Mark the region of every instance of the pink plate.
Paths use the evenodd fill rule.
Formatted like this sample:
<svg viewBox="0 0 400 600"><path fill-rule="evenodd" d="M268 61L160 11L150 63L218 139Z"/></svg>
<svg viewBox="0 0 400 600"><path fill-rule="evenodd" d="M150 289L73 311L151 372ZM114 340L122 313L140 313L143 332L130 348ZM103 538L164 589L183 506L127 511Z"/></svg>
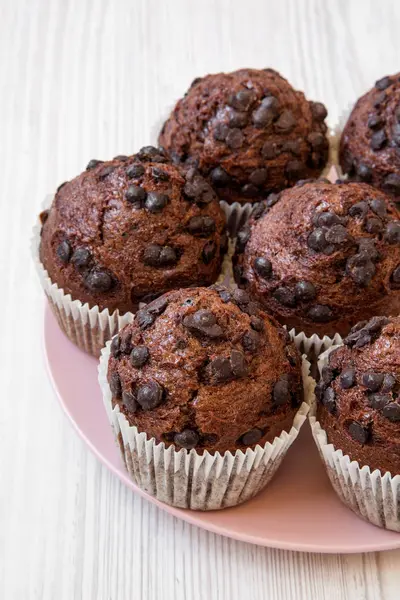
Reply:
<svg viewBox="0 0 400 600"><path fill-rule="evenodd" d="M44 338L48 370L61 404L81 437L102 462L129 487L170 513L193 524L219 534L250 543L290 550L332 553L364 552L400 548L400 535L380 529L361 520L341 503L332 489L320 460L307 423L303 427L300 435L290 450L282 466L269 486L253 499L238 507L212 512L199 512L173 508L163 504L141 491L129 478L124 468L107 419L97 381L97 361L74 346L59 329L55 319L47 305L45 316ZM71 378L71 370L76 375Z"/></svg>

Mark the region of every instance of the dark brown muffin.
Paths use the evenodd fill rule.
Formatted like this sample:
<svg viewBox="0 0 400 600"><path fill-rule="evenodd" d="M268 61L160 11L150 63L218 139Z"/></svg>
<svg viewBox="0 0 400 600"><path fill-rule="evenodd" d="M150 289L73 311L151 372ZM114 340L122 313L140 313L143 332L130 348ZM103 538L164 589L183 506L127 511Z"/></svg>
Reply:
<svg viewBox="0 0 400 600"><path fill-rule="evenodd" d="M368 322L361 322L354 327L342 346L332 352L329 356L329 365L324 367L321 379L316 388L318 400L317 418L327 434L328 441L362 466L367 465L373 470L380 469L382 473L388 471L393 475L400 474L400 317L375 317Z"/></svg>
<svg viewBox="0 0 400 600"><path fill-rule="evenodd" d="M169 292L138 312L133 323L126 326L112 342L108 373L108 379L113 396L113 403L118 405L129 421L150 438L180 447L214 452L235 451L271 441L284 430L289 431L303 396L300 355L285 330L257 307L241 289L232 294L224 288L215 285L215 289L199 288Z"/></svg>
<svg viewBox="0 0 400 600"><path fill-rule="evenodd" d="M384 77L376 82L375 86L357 101L342 133L340 144L340 163L342 168L351 178L370 183L390 194L400 203L400 74Z"/></svg>
<svg viewBox="0 0 400 600"><path fill-rule="evenodd" d="M213 191L205 180L190 173L183 175L180 169L169 161L163 152L153 147L144 147L136 155L129 157L117 157L109 162L91 161L85 172L59 188L43 226L40 250L40 258L51 279L74 299L114 311L118 309L122 313L136 309L139 302L153 298L170 289L198 285L208 285L215 282L220 272L221 256L226 248L225 217Z"/></svg>
<svg viewBox="0 0 400 600"><path fill-rule="evenodd" d="M333 184L323 181L302 184L273 196L254 210L250 223L239 233L235 261L235 274L239 285L246 289L283 323L309 335L313 333L332 335L336 332L345 335L353 325L362 319L377 315L398 314L400 302L400 213L388 197L371 186L361 183Z"/></svg>
<svg viewBox="0 0 400 600"><path fill-rule="evenodd" d="M217 190L221 198L230 203L237 201L242 203L261 200L269 193L292 185L301 178L318 176L326 163L328 155L327 127L324 122L327 112L323 104L307 101L303 93L294 90L290 84L274 70L243 69L228 74L222 73L195 79L187 93L178 103L163 127L158 142L173 155L176 160L196 166Z"/></svg>

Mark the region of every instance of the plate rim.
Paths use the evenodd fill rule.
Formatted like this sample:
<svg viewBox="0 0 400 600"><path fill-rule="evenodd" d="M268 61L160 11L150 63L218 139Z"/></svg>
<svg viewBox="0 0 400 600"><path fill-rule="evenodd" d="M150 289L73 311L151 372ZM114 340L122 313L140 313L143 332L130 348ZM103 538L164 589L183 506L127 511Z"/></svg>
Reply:
<svg viewBox="0 0 400 600"><path fill-rule="evenodd" d="M400 533L398 540L383 541L377 544L368 544L349 546L322 544L317 546L312 543L291 542L272 538L259 537L249 534L232 531L224 526L220 526L208 521L199 521L196 517L199 511L193 511L186 509L174 507L161 502L141 489L129 478L128 474L117 468L97 447L87 436L73 416L63 398L56 381L50 363L47 335L51 324L50 316L54 318L54 324L59 327L47 301L44 308L42 346L46 371L59 404L78 435L85 444L101 463L107 467L115 476L133 491L168 513L193 525L211 532L220 535L243 542L265 547L294 551L327 554L352 554L400 549ZM62 332L68 342L73 343ZM375 526L366 522L365 525Z"/></svg>

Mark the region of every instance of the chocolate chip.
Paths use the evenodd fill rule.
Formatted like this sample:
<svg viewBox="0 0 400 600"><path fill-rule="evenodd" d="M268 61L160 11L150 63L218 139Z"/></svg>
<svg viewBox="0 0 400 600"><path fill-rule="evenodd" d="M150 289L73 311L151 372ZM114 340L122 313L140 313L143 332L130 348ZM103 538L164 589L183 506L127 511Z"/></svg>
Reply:
<svg viewBox="0 0 400 600"><path fill-rule="evenodd" d="M215 339L223 336L223 330L217 323L215 315L210 311L204 309L200 309L195 313L185 316L182 323L193 335L200 337L204 337L212 339Z"/></svg>
<svg viewBox="0 0 400 600"><path fill-rule="evenodd" d="M199 436L194 430L186 429L181 432L176 434L175 435L173 440L175 445L179 446L187 450L191 450L193 448L198 444L199 440Z"/></svg>
<svg viewBox="0 0 400 600"><path fill-rule="evenodd" d="M62 262L64 263L68 263L70 259L72 251L72 249L68 241L66 240L65 240L59 244L56 251L57 255Z"/></svg>
<svg viewBox="0 0 400 600"><path fill-rule="evenodd" d="M149 351L147 347L142 345L134 347L131 352L130 357L130 361L133 367L138 368L142 367L149 359Z"/></svg>
<svg viewBox="0 0 400 600"><path fill-rule="evenodd" d="M333 380L334 378L334 374L333 369L329 366L325 365L322 369L321 376L322 381L324 382L325 386L329 385Z"/></svg>
<svg viewBox="0 0 400 600"><path fill-rule="evenodd" d="M289 179L296 179L301 178L305 170L305 166L301 161L297 160L291 160L286 164L285 171L286 174Z"/></svg>
<svg viewBox="0 0 400 600"><path fill-rule="evenodd" d="M361 238L357 240L358 246L358 250L359 250L358 254L371 260L374 261L378 260L381 256L375 246L375 240L368 238Z"/></svg>
<svg viewBox="0 0 400 600"><path fill-rule="evenodd" d="M273 297L274 297L276 301L285 306L290 307L296 307L296 299L294 291L287 287L281 286L276 289L273 293Z"/></svg>
<svg viewBox="0 0 400 600"><path fill-rule="evenodd" d="M384 393L390 392L396 384L396 380L394 376L390 374L385 374L381 388L381 392Z"/></svg>
<svg viewBox="0 0 400 600"><path fill-rule="evenodd" d="M126 169L126 174L128 178L132 179L141 177L144 174L145 170L144 166L139 163L135 163L131 165Z"/></svg>
<svg viewBox="0 0 400 600"><path fill-rule="evenodd" d="M333 212L326 211L324 212L320 212L315 215L314 220L315 224L320 227L331 227L337 224L341 224L341 218Z"/></svg>
<svg viewBox="0 0 400 600"><path fill-rule="evenodd" d="M331 321L334 317L332 309L329 306L316 304L309 309L307 313L307 317L313 321L319 323L323 323Z"/></svg>
<svg viewBox="0 0 400 600"><path fill-rule="evenodd" d="M168 246L162 246L155 244L151 244L144 250L143 257L143 263L149 266L160 267L175 265L178 261L178 257L176 251L172 247Z"/></svg>
<svg viewBox="0 0 400 600"><path fill-rule="evenodd" d="M265 279L270 279L272 272L272 263L267 258L263 257L256 257L253 263L253 267L256 273L261 277Z"/></svg>
<svg viewBox="0 0 400 600"><path fill-rule="evenodd" d="M347 260L346 269L347 275L351 277L356 284L362 287L366 287L371 281L376 271L375 265L373 263L369 258L363 254L357 254Z"/></svg>
<svg viewBox="0 0 400 600"><path fill-rule="evenodd" d="M267 179L268 174L266 168L260 168L251 172L249 179L250 183L258 187L264 185Z"/></svg>
<svg viewBox="0 0 400 600"><path fill-rule="evenodd" d="M368 128L372 129L376 129L381 127L384 125L384 121L382 117L380 115L376 114L372 114L368 119L367 124Z"/></svg>
<svg viewBox="0 0 400 600"><path fill-rule="evenodd" d="M400 222L398 221L392 221L387 224L385 233L384 238L389 244L399 244L400 242Z"/></svg>
<svg viewBox="0 0 400 600"><path fill-rule="evenodd" d="M107 272L100 269L93 269L85 278L84 283L86 288L92 292L106 292L110 290L113 284L113 281L111 277Z"/></svg>
<svg viewBox="0 0 400 600"><path fill-rule="evenodd" d="M198 175L196 175L190 179L186 181L184 188L184 192L188 198L189 198L200 204L208 204L216 199L215 193L212 188L204 178Z"/></svg>
<svg viewBox="0 0 400 600"><path fill-rule="evenodd" d="M362 385L372 392L377 392L380 388L383 382L384 375L380 373L367 372L363 374L361 379Z"/></svg>
<svg viewBox="0 0 400 600"><path fill-rule="evenodd" d="M234 94L229 95L228 104L234 108L241 111L247 111L255 100L255 93L250 90L240 90Z"/></svg>
<svg viewBox="0 0 400 600"><path fill-rule="evenodd" d="M399 175L395 173L392 173L387 176L383 182L383 186L385 190L392 194L396 195L400 195L400 175Z"/></svg>
<svg viewBox="0 0 400 600"><path fill-rule="evenodd" d="M153 146L146 146L141 148L137 154L138 159L144 162L156 162L160 163L165 162L168 160L164 154L163 150L161 148L157 148Z"/></svg>
<svg viewBox="0 0 400 600"><path fill-rule="evenodd" d="M283 405L289 402L290 398L290 390L289 375L284 373L280 378L275 384L273 390L273 402L275 406Z"/></svg>
<svg viewBox="0 0 400 600"><path fill-rule="evenodd" d="M349 425L348 430L349 433L352 438L363 445L368 442L369 436L369 430L364 427L360 424L354 421Z"/></svg>
<svg viewBox="0 0 400 600"><path fill-rule="evenodd" d="M250 324L252 328L253 329L258 332L260 332L264 331L265 327L263 319L259 317L252 315L254 316L251 316Z"/></svg>
<svg viewBox="0 0 400 600"><path fill-rule="evenodd" d="M377 234L381 232L383 227L382 221L379 219L375 217L371 217L366 220L364 224L364 228L368 233L373 234Z"/></svg>
<svg viewBox="0 0 400 600"><path fill-rule="evenodd" d="M120 339L119 335L115 335L117 336L114 336L111 342L110 348L110 352L113 357L117 359L120 354Z"/></svg>
<svg viewBox="0 0 400 600"><path fill-rule="evenodd" d="M364 201L361 201L357 203L350 207L348 212L351 217L359 217L364 218L368 212L369 208L368 203Z"/></svg>
<svg viewBox="0 0 400 600"><path fill-rule="evenodd" d="M258 128L263 128L268 127L278 115L279 105L278 99L273 96L268 96L262 100L258 107L253 113L252 117L254 125Z"/></svg>
<svg viewBox="0 0 400 600"><path fill-rule="evenodd" d="M345 227L339 224L340 225L335 225L329 229L325 234L326 241L330 243L337 245L341 245L346 243L352 240L352 238Z"/></svg>
<svg viewBox="0 0 400 600"><path fill-rule="evenodd" d="M234 129L231 129L226 137L225 141L228 146L232 149L238 149L242 146L244 139L244 138L243 134L240 129L236 128L232 128Z"/></svg>
<svg viewBox="0 0 400 600"><path fill-rule="evenodd" d="M224 383L233 379L234 375L232 368L231 361L227 358L221 357L217 357L208 364L206 369L211 385L215 385L219 384Z"/></svg>
<svg viewBox="0 0 400 600"><path fill-rule="evenodd" d="M376 132L371 136L370 145L371 149L375 151L382 149L386 144L387 143L387 139L385 131L383 129Z"/></svg>
<svg viewBox="0 0 400 600"><path fill-rule="evenodd" d="M138 405L134 394L130 392L123 392L122 395L122 400L123 404L127 410L131 413L135 413L138 409Z"/></svg>
<svg viewBox="0 0 400 600"><path fill-rule="evenodd" d="M137 401L143 410L146 411L151 410L157 407L162 403L163 399L163 389L161 385L157 382L151 379L149 382L142 385L138 387L137 392Z"/></svg>
<svg viewBox="0 0 400 600"><path fill-rule="evenodd" d="M371 181L372 177L372 169L364 163L360 163L357 167L357 174L362 181L367 182Z"/></svg>
<svg viewBox="0 0 400 600"><path fill-rule="evenodd" d="M57 193L68 183L70 182L66 181L62 183L57 187L56 192ZM44 212L45 212L47 211L43 211L43 213L41 213L40 218L41 216ZM43 225L43 220L42 223ZM47 212L48 214L48 211Z"/></svg>
<svg viewBox="0 0 400 600"><path fill-rule="evenodd" d="M394 271L393 271L391 279L392 279L393 283L397 284L396 285L400 284L400 264L399 267L398 265Z"/></svg>
<svg viewBox="0 0 400 600"><path fill-rule="evenodd" d="M212 182L215 187L226 187L232 185L232 179L225 170L220 167L217 167L211 171L210 176Z"/></svg>
<svg viewBox="0 0 400 600"><path fill-rule="evenodd" d="M104 179L110 175L115 169L117 167L110 165L109 165L101 168L97 173L98 178L100 179Z"/></svg>
<svg viewBox="0 0 400 600"><path fill-rule="evenodd" d="M261 151L261 156L266 160L271 160L275 158L280 154L280 150L278 146L275 142L267 141L263 144Z"/></svg>
<svg viewBox="0 0 400 600"><path fill-rule="evenodd" d="M165 170L158 167L152 167L151 171L153 178L157 181L168 181L170 178L170 174L166 171Z"/></svg>
<svg viewBox="0 0 400 600"><path fill-rule="evenodd" d="M242 186L241 191L244 197L248 198L252 198L256 197L259 193L258 188L254 185L250 183L249 183Z"/></svg>
<svg viewBox="0 0 400 600"><path fill-rule="evenodd" d="M86 170L90 170L95 168L98 165L103 163L104 161L93 159L91 159L87 165L86 168Z"/></svg>
<svg viewBox="0 0 400 600"><path fill-rule="evenodd" d="M210 289L212 289L216 291L223 302L226 303L230 302L232 298L230 292L223 286L215 285L210 287Z"/></svg>
<svg viewBox="0 0 400 600"><path fill-rule="evenodd" d="M243 112L239 112L232 110L229 114L229 121L228 123L229 127L234 128L242 128L246 126L248 122L248 117L247 113Z"/></svg>
<svg viewBox="0 0 400 600"><path fill-rule="evenodd" d="M217 247L215 242L213 241L207 241L202 250L202 255L201 255L203 263L207 265L211 263L214 258L216 254Z"/></svg>
<svg viewBox="0 0 400 600"><path fill-rule="evenodd" d="M280 194L278 193L272 193L270 194L269 194L266 200L266 204L267 208L271 208L273 206L278 202L280 198Z"/></svg>
<svg viewBox="0 0 400 600"><path fill-rule="evenodd" d="M384 77L376 81L375 86L377 89L381 91L384 90L392 84L391 79L387 76Z"/></svg>
<svg viewBox="0 0 400 600"><path fill-rule="evenodd" d="M231 353L230 361L232 370L235 377L240 378L245 376L247 372L247 365L244 354L237 350L233 349Z"/></svg>
<svg viewBox="0 0 400 600"><path fill-rule="evenodd" d="M250 238L250 229L249 225L246 224L245 226L241 228L237 235L236 250L236 252L241 253L243 253L244 249L245 249L246 245Z"/></svg>
<svg viewBox="0 0 400 600"><path fill-rule="evenodd" d="M325 407L330 413L334 413L336 408L336 401L335 394L334 390L330 387L328 387L324 392L321 399L322 403Z"/></svg>
<svg viewBox="0 0 400 600"><path fill-rule="evenodd" d="M275 129L280 133L287 133L291 131L295 127L296 121L292 111L285 109L281 114L278 119L275 123Z"/></svg>
<svg viewBox="0 0 400 600"><path fill-rule="evenodd" d="M153 213L157 213L162 211L168 203L169 199L168 195L162 193L156 192L149 192L146 199L145 203L145 207L149 212Z"/></svg>
<svg viewBox="0 0 400 600"><path fill-rule="evenodd" d="M301 140L289 140L285 142L284 142L281 148L282 152L285 152L293 154L297 156L301 155Z"/></svg>
<svg viewBox="0 0 400 600"><path fill-rule="evenodd" d="M168 305L168 299L164 296L160 296L160 297L154 300L145 307L145 310L152 315L154 315L158 316L162 314L164 312Z"/></svg>
<svg viewBox="0 0 400 600"><path fill-rule="evenodd" d="M399 147L400 145L400 124L398 123L396 123L393 128L392 131L392 139L395 145Z"/></svg>
<svg viewBox="0 0 400 600"><path fill-rule="evenodd" d="M187 226L187 230L193 235L202 237L211 235L215 230L216 227L214 219L208 216L195 216L190 219Z"/></svg>
<svg viewBox="0 0 400 600"><path fill-rule="evenodd" d="M218 141L225 141L226 138L229 132L229 127L224 123L217 123L214 130L213 135L215 140Z"/></svg>
<svg viewBox="0 0 400 600"><path fill-rule="evenodd" d="M109 386L113 397L118 398L120 398L122 394L122 387L120 378L117 372L113 372L110 377L109 382Z"/></svg>
<svg viewBox="0 0 400 600"><path fill-rule="evenodd" d="M368 402L369 406L376 410L382 410L391 400L392 399L390 395L384 394L369 394L368 397Z"/></svg>
<svg viewBox="0 0 400 600"><path fill-rule="evenodd" d="M240 443L246 446L251 446L255 444L262 438L263 434L263 433L260 429L256 428L255 428L251 430L250 430L241 436L239 443Z"/></svg>
<svg viewBox="0 0 400 600"><path fill-rule="evenodd" d="M310 106L312 114L315 120L319 121L323 121L326 117L328 113L326 108L322 103L318 102L310 102Z"/></svg>
<svg viewBox="0 0 400 600"><path fill-rule="evenodd" d="M310 282L304 280L298 282L295 287L295 295L297 300L301 302L307 302L311 301L315 298L317 294L315 286Z"/></svg>
<svg viewBox="0 0 400 600"><path fill-rule="evenodd" d="M317 252L322 252L326 248L327 244L325 234L323 229L317 228L311 232L307 239L307 244L309 247Z"/></svg>
<svg viewBox="0 0 400 600"><path fill-rule="evenodd" d="M71 261L75 266L78 270L82 270L89 266L91 259L91 255L88 249L83 247L77 247L71 256Z"/></svg>
<svg viewBox="0 0 400 600"><path fill-rule="evenodd" d="M396 402L391 402L385 406L382 411L382 415L386 418L392 422L396 422L400 421L400 405Z"/></svg>
<svg viewBox="0 0 400 600"><path fill-rule="evenodd" d="M384 102L386 98L386 94L384 92L380 92L380 93L376 95L374 100L373 101L373 107L376 108L380 107L380 105Z"/></svg>
<svg viewBox="0 0 400 600"><path fill-rule="evenodd" d="M356 382L356 378L355 371L354 369L349 367L343 370L340 376L340 384L342 389L348 389L354 386Z"/></svg>
<svg viewBox="0 0 400 600"><path fill-rule="evenodd" d="M238 288L234 290L233 295L233 299L238 305L241 308L246 305L250 302L250 297L248 293L244 290Z"/></svg>
<svg viewBox="0 0 400 600"><path fill-rule="evenodd" d="M370 201L370 206L373 212L381 218L385 218L387 214L387 209L385 201L382 199L378 199L376 198Z"/></svg>
<svg viewBox="0 0 400 600"><path fill-rule="evenodd" d="M126 162L130 158L126 155L118 155L114 157L113 160L116 161Z"/></svg>
<svg viewBox="0 0 400 600"><path fill-rule="evenodd" d="M147 194L145 190L139 186L131 184L126 190L125 195L126 200L137 207L140 207L146 198Z"/></svg>
<svg viewBox="0 0 400 600"><path fill-rule="evenodd" d="M261 341L259 335L256 331L250 330L244 334L241 341L243 348L247 351L254 354L258 349Z"/></svg>
<svg viewBox="0 0 400 600"><path fill-rule="evenodd" d="M141 309L136 313L135 318L135 320L137 324L138 324L140 329L144 330L151 326L154 322L155 318L156 317L151 314L145 309Z"/></svg>
<svg viewBox="0 0 400 600"><path fill-rule="evenodd" d="M318 132L313 132L308 135L307 140L315 150L320 150L324 148L326 144L326 140L324 135L322 133Z"/></svg>

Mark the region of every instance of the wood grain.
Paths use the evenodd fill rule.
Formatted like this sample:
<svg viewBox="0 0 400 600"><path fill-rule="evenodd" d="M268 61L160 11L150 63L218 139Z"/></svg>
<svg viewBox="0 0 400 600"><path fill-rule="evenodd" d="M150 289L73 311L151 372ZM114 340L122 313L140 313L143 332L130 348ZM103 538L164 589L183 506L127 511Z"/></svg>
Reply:
<svg viewBox="0 0 400 600"><path fill-rule="evenodd" d="M193 2L186 0L0 0L0 191L1 215L0 256L1 306L3 315L1 352L2 404L0 419L0 598L7 600L117 600L121 599L260 600L389 600L398 598L400 552L347 556L301 554L261 548L219 537L178 521L127 490L92 455L70 427L56 403L44 369L41 344L43 299L29 256L29 231L43 198L60 183L81 171L90 158L108 158L120 153L129 153L148 143L155 124L196 75L247 66L273 66L310 97L326 102L333 126L342 110L382 75L400 70L399 2L291 0L270 1L208 0Z"/></svg>

